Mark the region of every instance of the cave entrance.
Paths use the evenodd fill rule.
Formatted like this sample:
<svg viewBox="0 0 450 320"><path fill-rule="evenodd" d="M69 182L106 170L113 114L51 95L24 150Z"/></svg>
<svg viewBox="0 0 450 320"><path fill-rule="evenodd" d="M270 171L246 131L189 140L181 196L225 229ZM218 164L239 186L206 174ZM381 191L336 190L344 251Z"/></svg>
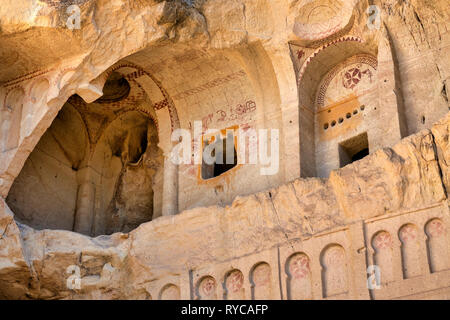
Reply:
<svg viewBox="0 0 450 320"><path fill-rule="evenodd" d="M22 170L12 185L6 201L14 212L17 220L37 229L56 229L69 230L92 236L117 232L129 232L144 222L150 221L161 213L163 180L163 155L158 146L159 140L154 111L144 92L137 86L131 86L125 78L114 71L106 82L103 96L89 105L76 95L69 98L26 161Z"/></svg>

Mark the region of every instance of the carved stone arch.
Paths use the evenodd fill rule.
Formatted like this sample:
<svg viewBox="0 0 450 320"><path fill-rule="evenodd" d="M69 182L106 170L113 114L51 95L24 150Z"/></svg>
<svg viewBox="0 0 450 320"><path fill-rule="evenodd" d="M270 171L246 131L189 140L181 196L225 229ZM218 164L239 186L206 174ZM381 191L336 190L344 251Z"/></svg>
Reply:
<svg viewBox="0 0 450 320"><path fill-rule="evenodd" d="M306 48L302 49L302 59L298 58L298 72L297 76L299 101L300 159L302 177L316 176L327 177L331 171L358 160L381 147L387 147L400 140L403 124L401 107L386 109L380 99L382 95L390 95L396 87L396 81L388 77L395 72L393 57L388 55L384 44L371 38L366 40L351 34L331 40L314 50ZM388 136L380 134L382 128L387 122L392 129ZM378 66L378 59L382 59L381 67ZM309 52L307 58L303 58L305 52Z"/></svg>
<svg viewBox="0 0 450 320"><path fill-rule="evenodd" d="M109 75L113 72L120 72L121 69L126 68L130 68L135 70L131 73L126 74L127 80L135 81L143 76L145 76L151 79L161 92L163 98L167 100L156 101L154 107L159 108L157 109L166 107L170 110L171 116L170 118L172 131L180 127L178 113L172 99L159 81L149 72L134 63L126 61L118 63L107 70L102 77L103 79L107 79ZM161 104L157 105L159 101ZM147 92L146 88L143 89Z"/></svg>
<svg viewBox="0 0 450 320"><path fill-rule="evenodd" d="M298 252L293 254L286 260L285 271L287 275L286 282L288 299L291 300L305 300L312 299L312 284L311 263L310 259L307 254L302 252Z"/></svg>
<svg viewBox="0 0 450 320"><path fill-rule="evenodd" d="M39 196L39 204L26 204L26 201L19 201L21 186L27 190L28 199L37 199L32 197L29 188L36 184L30 183L23 183L20 172L14 184L8 200L20 220L37 228L53 228L71 230L88 235L97 235L112 231L130 231L131 226L136 227L141 223L151 220L155 211L150 208L148 219L133 214L131 223L127 223L125 229L115 230L116 226L109 228L99 219L94 219L95 212L99 210L99 198L102 194L103 188L101 181L107 181L106 176L98 176L97 172L101 172L102 165L96 169L93 159L98 141L105 129L118 118L124 115L129 111L134 111L155 127L151 136L155 138L154 147L154 156L149 157L159 163L154 163L149 159L144 165L153 173L149 173L143 177L155 176L158 186L152 189L163 190L163 176L161 160L157 147L158 143L158 123L156 114L147 99L141 99L146 93L136 84L135 96L127 100L127 96L121 97L118 102L111 103L97 100L93 102L97 107L92 108L76 95L69 98L56 117L34 150L25 164L25 172L32 170L34 164L45 168L45 160L38 155L43 152L61 161L61 173L55 167L55 178L61 179L66 176L70 181L61 186L57 183L47 183L59 186L57 191L48 192L48 196ZM34 81L28 88L32 97L35 89L49 86L46 80L42 77L41 81ZM60 221L53 221L53 213L51 203L64 207ZM159 193L155 198L157 216L161 215L162 197ZM51 194L58 196L61 191L65 194L60 196L71 203L60 204L56 199L51 200ZM144 184L152 186L153 180L148 178ZM46 188L34 188L42 193ZM40 217L45 214L52 216L50 220L46 217ZM22 203L22 207L14 205L18 201ZM134 197L139 194L138 190L132 193ZM129 168L130 172L138 170L138 168ZM47 151L46 146L56 145ZM99 119L98 125L92 119ZM101 110L109 111L102 115ZM150 192L149 197L153 197L154 193ZM30 173L31 178L37 176ZM136 213L140 210L130 210ZM122 105L127 108L121 110ZM65 124L59 125L62 120ZM144 131L146 136L149 131ZM50 175L51 169L46 175ZM89 130L94 127L95 131ZM68 132L63 134L64 129ZM60 154L53 154L60 151Z"/></svg>
<svg viewBox="0 0 450 320"><path fill-rule="evenodd" d="M92 223L92 233L96 235L113 233L119 231L128 232L144 222L150 221L161 214L161 198L163 186L162 172L163 168L162 153L158 146L158 135L155 117L146 110L138 105L135 109L120 110L108 124L97 142L87 165L91 182L95 185L95 194L97 206L92 214L96 218ZM123 193L127 193L131 196L125 197Z"/></svg>
<svg viewBox="0 0 450 320"><path fill-rule="evenodd" d="M441 271L446 270L449 266L449 259L448 232L443 221L438 218L433 218L428 221L425 225L425 230L427 237L427 251L429 267L432 273Z"/></svg>
<svg viewBox="0 0 450 320"><path fill-rule="evenodd" d="M420 250L421 246L419 242L423 240L423 235L420 234L420 231L416 225L411 223L404 224L399 230L398 233L399 240L401 241L401 249L402 263L403 275L404 279L413 278L411 277L420 276L422 273L421 266L419 262L420 256Z"/></svg>
<svg viewBox="0 0 450 320"><path fill-rule="evenodd" d="M340 32L341 30L350 28L353 24L353 10L357 0L347 0L343 1L339 0L334 1L330 0L304 0L294 4L296 10L292 10L296 15L288 20L293 20L292 25L292 31L296 38L303 43L308 44L328 38Z"/></svg>
<svg viewBox="0 0 450 320"><path fill-rule="evenodd" d="M217 298L217 283L215 279L211 276L204 276L197 282L196 289L196 299L201 300L216 300Z"/></svg>
<svg viewBox="0 0 450 320"><path fill-rule="evenodd" d="M52 229L73 230L75 211L77 207L77 198L80 194L77 175L89 152L89 141L85 124L78 110L71 103L66 103L45 133L41 137L37 145L27 159L21 171L14 181L6 200L19 221L38 229Z"/></svg>
<svg viewBox="0 0 450 320"><path fill-rule="evenodd" d="M345 249L339 244L330 244L322 250L320 257L320 261L322 268L322 283L323 297L326 298L334 296L348 292L349 288L348 266Z"/></svg>
<svg viewBox="0 0 450 320"><path fill-rule="evenodd" d="M334 141L343 133L335 133L337 126L331 130L340 119L346 124L350 122L346 115L350 107L337 105L324 113L316 109L316 100L324 96L323 90L328 88L327 78L335 74L331 70L353 56L364 55L376 56L376 47L357 36L347 35L340 37L322 45L309 54L299 67L297 82L299 105L299 126L300 146L300 164L301 176L306 177L317 176L326 177L332 169L339 168L338 142ZM332 155L328 153L325 157L322 150L333 151ZM329 159L326 161L317 161L317 159Z"/></svg>
<svg viewBox="0 0 450 320"><path fill-rule="evenodd" d="M159 294L159 300L180 300L180 288L177 286L173 284L166 284L161 290Z"/></svg>
<svg viewBox="0 0 450 320"><path fill-rule="evenodd" d="M79 169L87 160L89 155L89 151L91 144L89 138L89 134L86 121L82 114L70 100L68 100L61 109L56 118L63 117L66 110L64 109L69 109L71 113L76 117L76 122L80 124L79 128L81 129L81 134L77 136L84 141L80 144L80 150L72 155L71 158L75 159L75 156L77 160L72 161L75 169ZM69 131L75 131L73 128L69 127ZM65 154L69 155L70 153L69 151L65 151ZM55 119L52 123L52 126L55 121ZM58 144L62 146L62 143Z"/></svg>
<svg viewBox="0 0 450 320"><path fill-rule="evenodd" d="M373 83L373 82L378 65L377 58L370 54L357 54L341 62L330 70L320 83L316 95L314 106L314 110L318 111L328 103L325 102L327 91L331 83L339 73L339 72L346 71L343 75L342 80L342 86L347 89L355 89L363 80L367 80ZM361 67L352 67L357 65L358 66L365 66L366 70L360 70Z"/></svg>
<svg viewBox="0 0 450 320"><path fill-rule="evenodd" d="M375 265L379 267L380 271L381 281L382 284L388 283L394 281L395 277L395 272L394 268L393 255L394 245L392 237L389 232L383 230L376 233L372 238L371 244L373 249L373 260Z"/></svg>
<svg viewBox="0 0 450 320"><path fill-rule="evenodd" d="M272 277L272 269L270 265L266 262L259 262L253 266L250 273L252 296L252 300L267 300L272 299L273 295Z"/></svg>
<svg viewBox="0 0 450 320"><path fill-rule="evenodd" d="M244 276L241 271L237 269L233 269L225 274L224 285L225 290L224 293L224 300L245 300Z"/></svg>
<svg viewBox="0 0 450 320"><path fill-rule="evenodd" d="M107 78L113 72L123 72L124 68L134 70L123 74L128 81L131 81L143 89L149 99L154 99L156 94L156 101L151 100L156 116L160 141L160 147L164 153L164 190L162 199L163 203L162 215L175 215L178 211L178 166L173 163L170 159L170 153L174 144L171 140L171 136L172 132L180 127L180 123L177 110L173 101L160 82L150 73L140 66L128 61L123 61L113 66L106 71L102 77Z"/></svg>

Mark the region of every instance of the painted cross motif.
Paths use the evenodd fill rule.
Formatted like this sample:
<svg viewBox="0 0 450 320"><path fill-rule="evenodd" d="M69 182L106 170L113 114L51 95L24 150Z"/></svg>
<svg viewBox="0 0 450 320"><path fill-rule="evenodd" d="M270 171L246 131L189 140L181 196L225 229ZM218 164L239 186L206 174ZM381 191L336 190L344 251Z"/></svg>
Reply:
<svg viewBox="0 0 450 320"><path fill-rule="evenodd" d="M304 278L308 275L310 271L309 260L307 256L302 254L301 254L294 256L291 261L289 267L290 272L294 277L295 278L300 279Z"/></svg>
<svg viewBox="0 0 450 320"><path fill-rule="evenodd" d="M410 225L406 225L408 226L403 227L400 232L400 239L404 242L412 241L416 239L417 235L416 228Z"/></svg>
<svg viewBox="0 0 450 320"><path fill-rule="evenodd" d="M438 237L444 234L445 233L445 229L443 223L440 221L436 219L436 220L431 221L428 226L428 228L430 235L434 237Z"/></svg>
<svg viewBox="0 0 450 320"><path fill-rule="evenodd" d="M216 288L216 284L215 280L211 277L207 277L203 280L202 280L200 288L201 288L201 292L207 297L212 296Z"/></svg>
<svg viewBox="0 0 450 320"><path fill-rule="evenodd" d="M359 68L351 68L344 74L343 79L343 86L348 89L352 89L360 82L362 77L362 73Z"/></svg>
<svg viewBox="0 0 450 320"><path fill-rule="evenodd" d="M375 239L375 247L378 249L392 248L392 239L389 233L385 232L381 232L383 233L378 234Z"/></svg>
<svg viewBox="0 0 450 320"><path fill-rule="evenodd" d="M236 270L237 271L233 271L229 276L227 280L227 287L231 292L235 293L239 291L242 287L244 282L243 275L240 271Z"/></svg>

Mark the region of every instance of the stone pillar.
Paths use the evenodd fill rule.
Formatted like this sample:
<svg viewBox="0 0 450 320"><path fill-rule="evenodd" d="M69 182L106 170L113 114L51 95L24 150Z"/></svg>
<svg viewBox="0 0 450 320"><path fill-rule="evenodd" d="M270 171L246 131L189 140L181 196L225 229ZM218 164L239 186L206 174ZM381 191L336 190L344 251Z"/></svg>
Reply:
<svg viewBox="0 0 450 320"><path fill-rule="evenodd" d="M171 161L170 156L165 156L164 165L164 175L163 190L163 194L162 215L165 216L174 215L178 213L178 166Z"/></svg>
<svg viewBox="0 0 450 320"><path fill-rule="evenodd" d="M74 231L83 234L87 235L91 235L94 215L95 186L92 182L87 182L82 184L78 186L77 202L74 225Z"/></svg>
<svg viewBox="0 0 450 320"><path fill-rule="evenodd" d="M387 31L383 29L383 37L380 38L378 48L378 66L377 71L378 103L380 112L377 121L368 132L369 139L370 153L384 147L390 147L399 142L402 137L406 136L408 132L403 102L402 93L397 67L395 61L395 53L394 49L391 45Z"/></svg>
<svg viewBox="0 0 450 320"><path fill-rule="evenodd" d="M79 170L77 174L78 185L77 200L74 221L74 226L73 231L83 234L88 235L92 235L93 229L94 220L95 212L95 194L96 188L94 183L92 177L93 172L91 168L87 167Z"/></svg>

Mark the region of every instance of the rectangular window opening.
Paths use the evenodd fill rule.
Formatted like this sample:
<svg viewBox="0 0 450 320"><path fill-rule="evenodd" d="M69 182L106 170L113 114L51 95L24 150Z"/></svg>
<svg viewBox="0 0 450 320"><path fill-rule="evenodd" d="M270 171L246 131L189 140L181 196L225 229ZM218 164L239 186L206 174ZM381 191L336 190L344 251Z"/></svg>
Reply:
<svg viewBox="0 0 450 320"><path fill-rule="evenodd" d="M235 139L233 134L227 134L229 135L225 138L218 137L217 141L205 141L203 150L202 159L201 175L203 180L206 180L217 177L237 166L237 154L235 144ZM209 151L212 147L211 155L213 159L213 163L210 164L205 161L205 149L210 146ZM233 152L228 158L227 156L227 142L230 144L228 152Z"/></svg>
<svg viewBox="0 0 450 320"><path fill-rule="evenodd" d="M366 132L351 138L339 144L339 150L340 166L341 168L353 162L360 160L369 154L369 150L368 137Z"/></svg>

